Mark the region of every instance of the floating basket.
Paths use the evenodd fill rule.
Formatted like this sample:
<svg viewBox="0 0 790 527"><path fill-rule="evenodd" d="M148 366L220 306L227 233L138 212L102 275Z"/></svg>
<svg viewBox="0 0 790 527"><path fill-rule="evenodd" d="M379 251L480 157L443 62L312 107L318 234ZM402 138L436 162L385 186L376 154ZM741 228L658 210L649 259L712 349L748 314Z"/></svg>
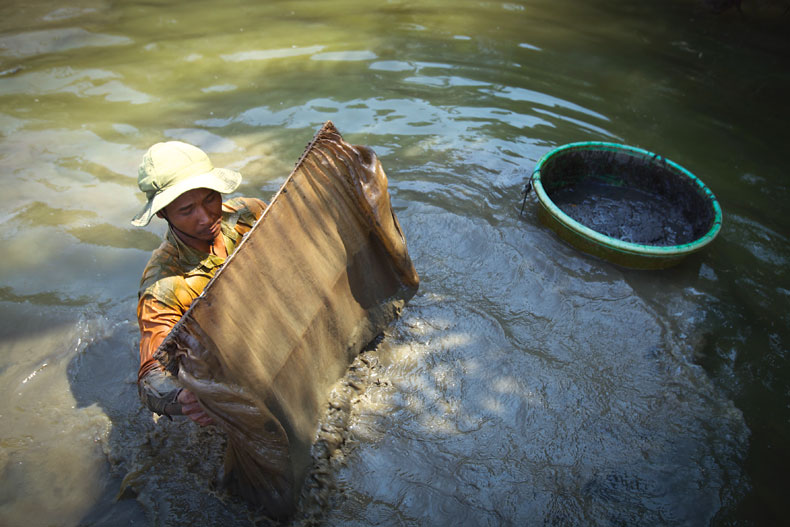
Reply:
<svg viewBox="0 0 790 527"><path fill-rule="evenodd" d="M600 142L571 143L554 149L540 159L530 179L540 202L539 218L563 239L579 249L622 266L641 269L657 269L669 267L712 242L721 229L722 213L716 198L703 182L683 167L659 155L631 146Z"/></svg>

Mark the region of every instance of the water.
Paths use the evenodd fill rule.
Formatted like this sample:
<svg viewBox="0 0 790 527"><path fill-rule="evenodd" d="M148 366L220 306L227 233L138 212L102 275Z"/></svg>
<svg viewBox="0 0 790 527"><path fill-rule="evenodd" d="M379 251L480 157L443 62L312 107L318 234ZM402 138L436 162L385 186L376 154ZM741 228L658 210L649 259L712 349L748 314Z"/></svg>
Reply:
<svg viewBox="0 0 790 527"><path fill-rule="evenodd" d="M327 525L614 525L783 524L790 438L788 343L790 293L786 175L788 48L782 6L744 1L744 14L709 15L695 1L543 0L516 2L427 1L113 2L94 0L60 3L42 0L0 5L0 216L4 257L0 277L0 525L249 524L244 505L213 491L210 484L224 448L222 435L178 420L154 423L138 402L134 383L137 366L136 291L141 270L164 230L160 223L139 231L127 223L144 202L136 186L136 167L148 145L164 139L190 140L207 150L216 164L239 169L246 177L239 194L271 198L322 121L332 119L348 141L373 147L389 175L392 198L422 280L421 290L377 351L370 352L364 384L341 421L348 438L323 464L333 488L304 505ZM724 227L714 244L673 270L632 272L578 253L538 223L534 198L519 219L520 191L538 159L559 144L588 140L621 142L659 153L693 171L714 191L724 210Z"/></svg>
<svg viewBox="0 0 790 527"><path fill-rule="evenodd" d="M681 209L673 205L671 200L654 193L634 189L601 184L583 183L562 188L552 193L551 199L566 214L581 224L607 236L627 242L655 246L670 246L684 244L694 241L693 225L685 218Z"/></svg>

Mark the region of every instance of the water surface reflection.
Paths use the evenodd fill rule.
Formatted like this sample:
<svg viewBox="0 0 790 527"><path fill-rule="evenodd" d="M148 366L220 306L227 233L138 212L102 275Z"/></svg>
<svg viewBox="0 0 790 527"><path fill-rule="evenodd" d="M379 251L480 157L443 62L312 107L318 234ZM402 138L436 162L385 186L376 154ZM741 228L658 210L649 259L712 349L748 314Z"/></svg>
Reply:
<svg viewBox="0 0 790 527"><path fill-rule="evenodd" d="M371 382L351 407L348 441L329 463L337 485L320 517L334 525L532 524L585 525L638 524L681 525L736 521L777 523L785 499L770 484L789 467L787 413L789 298L786 196L780 141L785 135L786 41L753 17L710 17L686 2L632 2L623 0L491 2L317 1L150 3L85 0L67 8L45 1L0 7L0 140L3 265L0 269L0 471L0 524L249 524L244 505L208 490L224 449L222 435L179 420L153 422L136 399L136 291L140 272L164 229L134 230L127 222L143 203L136 186L136 167L149 144L166 139L188 140L207 150L216 164L240 170L246 177L239 193L270 199L321 122L331 118L349 141L374 147L389 174L392 199L423 282L419 294L372 357ZM519 218L520 190L538 158L555 145L582 140L619 141L659 152L696 172L716 193L725 211L725 227L713 247L674 270L651 274L622 270L575 252L537 224L533 199Z"/></svg>

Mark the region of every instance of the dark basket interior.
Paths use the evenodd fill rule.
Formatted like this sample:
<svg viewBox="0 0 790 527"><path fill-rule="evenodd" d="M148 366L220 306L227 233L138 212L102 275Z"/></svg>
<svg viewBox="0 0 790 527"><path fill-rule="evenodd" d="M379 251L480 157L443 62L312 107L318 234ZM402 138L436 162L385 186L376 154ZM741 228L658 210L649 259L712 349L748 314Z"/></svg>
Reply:
<svg viewBox="0 0 790 527"><path fill-rule="evenodd" d="M633 152L589 148L563 151L543 162L540 175L543 187L550 198L561 210L584 225L602 234L628 242L650 245L665 246L686 244L702 237L711 227L715 217L713 206L701 188L686 175L676 169L659 156L650 156Z"/></svg>

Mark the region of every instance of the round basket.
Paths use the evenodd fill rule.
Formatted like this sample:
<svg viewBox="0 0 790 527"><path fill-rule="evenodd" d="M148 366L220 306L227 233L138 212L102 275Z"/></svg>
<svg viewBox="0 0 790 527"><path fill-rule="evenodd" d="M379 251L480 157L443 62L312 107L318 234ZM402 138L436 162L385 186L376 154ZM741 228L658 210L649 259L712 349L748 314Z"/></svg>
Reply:
<svg viewBox="0 0 790 527"><path fill-rule="evenodd" d="M600 142L583 142L564 145L549 152L539 160L530 179L540 202L539 215L541 221L574 247L622 266L640 269L659 269L671 266L712 242L721 229L722 213L716 198L704 183L685 168L657 154L631 146Z"/></svg>

